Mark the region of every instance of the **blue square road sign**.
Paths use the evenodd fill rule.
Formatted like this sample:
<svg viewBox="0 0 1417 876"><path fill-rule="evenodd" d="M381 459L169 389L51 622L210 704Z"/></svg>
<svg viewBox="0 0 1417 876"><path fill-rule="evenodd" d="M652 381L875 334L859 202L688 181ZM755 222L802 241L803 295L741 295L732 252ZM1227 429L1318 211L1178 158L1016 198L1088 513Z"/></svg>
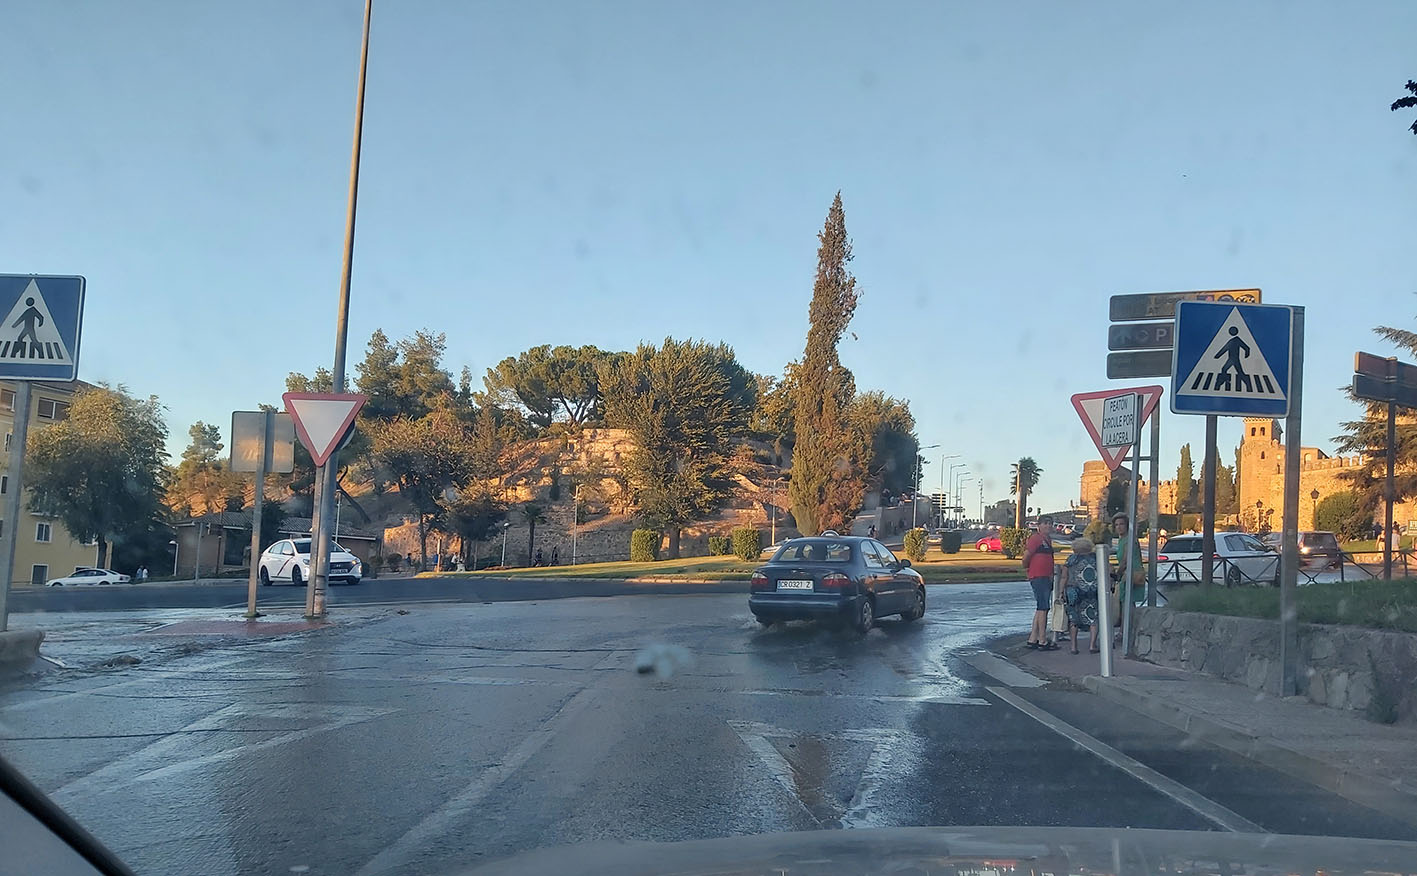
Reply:
<svg viewBox="0 0 1417 876"><path fill-rule="evenodd" d="M1288 306L1184 301L1177 306L1170 403L1174 413L1285 417L1289 413L1293 310Z"/></svg>
<svg viewBox="0 0 1417 876"><path fill-rule="evenodd" d="M77 378L85 284L82 276L0 275L0 379L21 380L73 381Z"/></svg>

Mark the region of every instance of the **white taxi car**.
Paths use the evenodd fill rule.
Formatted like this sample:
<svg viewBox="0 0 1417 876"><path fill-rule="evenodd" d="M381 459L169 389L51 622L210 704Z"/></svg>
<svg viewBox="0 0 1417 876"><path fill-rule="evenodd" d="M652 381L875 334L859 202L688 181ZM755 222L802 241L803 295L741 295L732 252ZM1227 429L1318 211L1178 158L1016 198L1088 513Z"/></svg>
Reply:
<svg viewBox="0 0 1417 876"><path fill-rule="evenodd" d="M311 538L282 540L272 545L261 554L258 574L261 584L269 585L275 582L288 582L299 586L310 578ZM362 562L335 542L331 542L330 561L330 583L340 582L357 585L362 579Z"/></svg>

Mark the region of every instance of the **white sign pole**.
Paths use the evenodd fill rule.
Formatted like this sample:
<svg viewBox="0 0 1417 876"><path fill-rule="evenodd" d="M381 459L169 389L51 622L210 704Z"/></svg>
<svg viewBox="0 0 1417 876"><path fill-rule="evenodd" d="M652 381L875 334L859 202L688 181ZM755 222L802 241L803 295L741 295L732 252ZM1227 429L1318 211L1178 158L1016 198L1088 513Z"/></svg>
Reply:
<svg viewBox="0 0 1417 876"><path fill-rule="evenodd" d="M1100 674L1103 678L1112 676L1112 649L1110 603L1108 592L1110 584L1109 563L1106 546L1099 542L1095 547L1095 554L1098 573L1098 627L1094 632L1094 641L1100 643Z"/></svg>

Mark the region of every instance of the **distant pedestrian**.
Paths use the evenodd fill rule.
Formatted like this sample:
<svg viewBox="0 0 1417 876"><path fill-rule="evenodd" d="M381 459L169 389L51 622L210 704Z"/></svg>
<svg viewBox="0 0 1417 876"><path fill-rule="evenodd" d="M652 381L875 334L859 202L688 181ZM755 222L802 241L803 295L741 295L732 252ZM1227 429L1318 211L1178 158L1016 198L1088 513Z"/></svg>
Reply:
<svg viewBox="0 0 1417 876"><path fill-rule="evenodd" d="M543 552L539 547L536 551L533 564L534 567L540 567L544 565Z"/></svg>
<svg viewBox="0 0 1417 876"><path fill-rule="evenodd" d="M1048 640L1047 618L1053 595L1054 553L1051 536L1053 522L1051 517L1045 516L1039 519L1036 531L1026 540L1023 561L1023 565L1035 598L1035 611L1027 645L1031 648L1041 650L1057 650L1058 646Z"/></svg>
<svg viewBox="0 0 1417 876"><path fill-rule="evenodd" d="M465 564L464 559L459 555L456 562L456 572L465 572Z"/></svg>
<svg viewBox="0 0 1417 876"><path fill-rule="evenodd" d="M1098 623L1098 579L1094 544L1084 536L1072 541L1072 552L1063 568L1061 582L1064 602L1070 629L1071 653L1078 654L1079 631L1091 631L1090 654L1099 652Z"/></svg>
<svg viewBox="0 0 1417 876"><path fill-rule="evenodd" d="M551 566L559 566L559 546L555 546L557 547L553 547L553 551L551 557Z"/></svg>
<svg viewBox="0 0 1417 876"><path fill-rule="evenodd" d="M414 569L414 563L413 558L410 552L406 554L405 561L406 568L411 571Z"/></svg>
<svg viewBox="0 0 1417 876"><path fill-rule="evenodd" d="M870 524L868 527L868 537L873 538L874 540L876 533L876 528L875 524Z"/></svg>

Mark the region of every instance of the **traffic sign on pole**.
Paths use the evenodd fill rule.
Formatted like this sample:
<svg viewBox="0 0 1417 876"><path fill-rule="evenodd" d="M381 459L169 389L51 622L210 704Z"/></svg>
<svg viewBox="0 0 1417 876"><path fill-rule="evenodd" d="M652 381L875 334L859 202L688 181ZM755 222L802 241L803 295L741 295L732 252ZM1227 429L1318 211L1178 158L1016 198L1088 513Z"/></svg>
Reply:
<svg viewBox="0 0 1417 876"><path fill-rule="evenodd" d="M322 466L349 432L360 409L367 400L367 395L342 393L303 393L287 392L282 396L286 409L292 416L296 434L309 452L316 466Z"/></svg>
<svg viewBox="0 0 1417 876"><path fill-rule="evenodd" d="M293 417L287 413L276 413L272 421L272 433L270 442L266 441L266 411L237 411L232 413L232 423L230 457L230 470L234 472L256 472L263 469L268 472L285 473L293 470L294 460L293 442L295 435Z"/></svg>
<svg viewBox="0 0 1417 876"><path fill-rule="evenodd" d="M1186 301L1178 304L1176 342L1172 372L1171 408L1175 413L1287 417L1290 405L1290 383L1293 312L1291 307Z"/></svg>
<svg viewBox="0 0 1417 876"><path fill-rule="evenodd" d="M1129 379L1171 376L1173 354L1169 348L1165 350L1140 350L1108 353L1106 361L1106 370L1108 379Z"/></svg>
<svg viewBox="0 0 1417 876"><path fill-rule="evenodd" d="M1109 314L1111 321L1132 321L1164 318L1168 319L1174 317L1178 303L1186 301L1202 301L1258 304L1261 300L1261 289L1245 289L1126 294L1110 296Z"/></svg>
<svg viewBox="0 0 1417 876"><path fill-rule="evenodd" d="M0 325L0 379L23 380L73 381L77 376L85 280L78 276L0 275L0 314L4 314L4 321Z"/></svg>
<svg viewBox="0 0 1417 876"><path fill-rule="evenodd" d="M1108 468L1114 471L1135 442L1141 424L1153 415L1163 391L1160 385L1145 386L1076 394L1071 397L1071 401ZM1131 402L1125 402L1125 398L1135 400L1138 395L1142 398L1139 417ZM1132 439L1123 444L1109 443L1123 438Z"/></svg>

